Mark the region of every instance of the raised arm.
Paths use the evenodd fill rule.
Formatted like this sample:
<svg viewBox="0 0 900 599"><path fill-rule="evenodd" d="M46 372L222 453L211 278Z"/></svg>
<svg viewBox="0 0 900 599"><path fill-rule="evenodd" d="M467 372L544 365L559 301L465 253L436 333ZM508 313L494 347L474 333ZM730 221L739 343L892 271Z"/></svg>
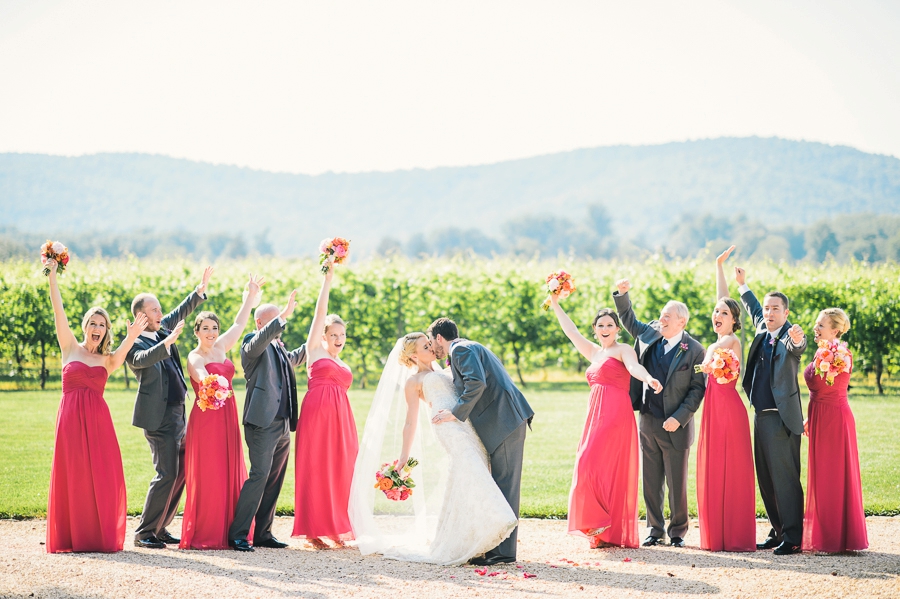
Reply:
<svg viewBox="0 0 900 599"><path fill-rule="evenodd" d="M763 322L763 310L758 300L753 292L748 288L741 292L741 301L746 311L750 315L755 328L758 328ZM735 274L735 278L740 287L743 288L746 286L746 273L745 269L736 266L734 269Z"/></svg>
<svg viewBox="0 0 900 599"><path fill-rule="evenodd" d="M148 319L145 313L142 312L137 314L134 321L126 324L127 330L126 337L115 351L107 357L106 366L108 373L112 373L124 364L126 357L140 334L145 330L148 323Z"/></svg>
<svg viewBox="0 0 900 599"><path fill-rule="evenodd" d="M185 320L197 307L207 299L206 292L207 286L214 269L209 265L204 271L201 282L174 310L164 316L161 323L163 328L172 329L180 321Z"/></svg>
<svg viewBox="0 0 900 599"><path fill-rule="evenodd" d="M322 336L325 324L325 319L328 309L328 304L334 269L334 265L332 264L325 275L316 304L314 315L309 332L306 345L307 351L311 358L316 349L322 347Z"/></svg>
<svg viewBox="0 0 900 599"><path fill-rule="evenodd" d="M613 295L616 309L623 326L633 338L637 338L650 328L650 326L638 320L634 313L629 295L628 295L631 285L627 279L623 279L616 282L617 290Z"/></svg>
<svg viewBox="0 0 900 599"><path fill-rule="evenodd" d="M398 462L398 466L407 463L415 436L417 425L419 405L419 384L414 378L410 378L405 385L405 394L407 405L407 412L402 434L402 447L400 456Z"/></svg>
<svg viewBox="0 0 900 599"><path fill-rule="evenodd" d="M724 272L724 263L734 250L736 246L732 245L717 257L716 262L716 299L718 300L729 296L728 284L727 283Z"/></svg>
<svg viewBox="0 0 900 599"><path fill-rule="evenodd" d="M265 282L265 279L261 277L256 277L251 273L246 287L246 291L240 308L235 318L234 323L227 331L218 338L215 345L226 352L230 351L240 339L249 319L252 310L261 293L261 288Z"/></svg>
<svg viewBox="0 0 900 599"><path fill-rule="evenodd" d="M57 264L55 260L49 260L46 265L49 270L48 278L51 302L53 310L56 332L63 359L64 361L68 355L78 343L74 334L70 329L64 309L60 289L59 291L57 276Z"/></svg>
<svg viewBox="0 0 900 599"><path fill-rule="evenodd" d="M177 323L168 336L164 339L162 343L158 343L150 348L145 350L136 349L133 345L127 352L126 362L135 370L150 367L157 363L166 359L170 354L170 346L176 342L184 327L184 320Z"/></svg>
<svg viewBox="0 0 900 599"><path fill-rule="evenodd" d="M575 324L559 304L559 299L557 295L550 295L550 303L564 333L582 355L590 362L594 354L600 347L583 336L580 332Z"/></svg>

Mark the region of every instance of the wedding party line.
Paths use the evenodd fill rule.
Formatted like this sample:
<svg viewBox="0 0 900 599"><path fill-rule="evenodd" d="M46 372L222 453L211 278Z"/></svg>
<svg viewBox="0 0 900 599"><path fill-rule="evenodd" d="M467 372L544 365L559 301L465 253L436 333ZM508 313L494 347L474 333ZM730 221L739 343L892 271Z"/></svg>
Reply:
<svg viewBox="0 0 900 599"><path fill-rule="evenodd" d="M126 363L138 383L132 424L144 431L155 468L133 543L141 548L224 549L284 548L271 529L294 438L295 502L293 535L317 549L355 545L363 553L426 563L488 565L515 562L523 454L529 429L541 423L489 344L463 338L455 322L441 315L424 331L409 332L397 340L381 375L360 441L347 395L354 376L340 356L347 344L347 322L327 310L336 267L348 256L350 242L338 237L320 244L322 280L306 342L291 350L280 339L297 306L296 289L279 305L259 303L265 278L250 274L234 324L226 329L214 312L195 312L206 299L213 268L207 268L194 291L167 313L150 289L133 297L126 338L111 352L111 318L102 307L87 310L81 343L68 326L57 275L69 265L65 247L48 242L43 256L63 366L47 515L47 552L120 551L124 546L126 507L124 476L117 438L103 394L109 374ZM724 265L734 247L716 258L715 306L710 321L718 339L706 349L688 332L689 309L675 297L665 303L657 319L644 323L634 314L628 279L620 279L591 322L593 340L584 336L560 305L577 288L573 275L562 271L547 276L547 303L567 338L588 363L589 409L576 455L568 512L568 533L586 538L591 547L683 546L689 524L687 504L688 462L695 435L694 413L704 405L697 446L697 492L701 548L712 551L841 552L867 548L855 424L847 393L854 357L842 338L852 323L841 307L823 305L811 332L790 322L791 299L777 290L767 290L760 303L743 268L733 268L741 301L729 297ZM232 381L236 370L225 354L239 345L247 397L241 419L251 467L247 472ZM802 373L809 395L809 414L803 419L799 378L809 332L819 349ZM757 543L754 473L772 529ZM183 364L176 343L191 315L197 344ZM637 478L641 477L647 518L645 538L638 532ZM744 310L755 327L746 357L738 337ZM800 436L809 435L806 497L801 484ZM308 374L307 395L299 402L295 370L305 363ZM183 493L186 497L180 539L169 532ZM740 381L754 410L753 444L747 411L735 387ZM190 417L186 419L184 364L194 391ZM634 348L616 340L623 327L635 340ZM256 331L243 334L252 314ZM669 521L663 517L667 489Z"/></svg>

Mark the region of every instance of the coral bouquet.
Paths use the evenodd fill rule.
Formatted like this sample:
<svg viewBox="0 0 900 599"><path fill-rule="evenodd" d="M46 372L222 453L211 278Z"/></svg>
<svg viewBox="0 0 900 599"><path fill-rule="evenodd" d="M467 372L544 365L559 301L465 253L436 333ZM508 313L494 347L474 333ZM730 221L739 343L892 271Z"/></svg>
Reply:
<svg viewBox="0 0 900 599"><path fill-rule="evenodd" d="M58 241L47 240L45 244L42 245L40 254L43 267L42 272L47 277L50 272L50 267L47 265L50 260L55 260L57 264L57 273L60 274L64 272L69 260L68 248Z"/></svg>
<svg viewBox="0 0 900 599"><path fill-rule="evenodd" d="M845 372L850 374L852 367L852 355L846 342L835 340L830 341L822 340L817 343L819 348L816 352L814 359L815 374L826 381L827 385L834 385L835 378L840 374Z"/></svg>
<svg viewBox="0 0 900 599"><path fill-rule="evenodd" d="M560 300L564 299L573 293L576 289L572 275L562 270L561 271L552 273L546 277L547 290L549 294L558 296ZM544 311L548 310L551 304L549 296L541 306Z"/></svg>
<svg viewBox="0 0 900 599"><path fill-rule="evenodd" d="M412 494L415 484L410 476L412 469L419 463L415 458L410 457L406 463L399 469L397 460L391 463L386 463L382 465L381 470L375 473L376 482L374 488L382 491L389 500L396 501L404 501Z"/></svg>
<svg viewBox="0 0 900 599"><path fill-rule="evenodd" d="M728 348L717 348L699 365L694 366L695 371L705 373L712 377L720 384L727 384L737 379L740 373L740 361L734 351Z"/></svg>
<svg viewBox="0 0 900 599"><path fill-rule="evenodd" d="M233 392L230 387L227 379L220 375L211 374L203 378L198 392L197 405L202 411L211 410L218 410L224 406L228 398L233 396Z"/></svg>
<svg viewBox="0 0 900 599"><path fill-rule="evenodd" d="M320 244L320 259L321 271L323 274L327 273L332 264L340 264L344 262L349 254L349 250L350 240L339 237L328 239L324 239Z"/></svg>

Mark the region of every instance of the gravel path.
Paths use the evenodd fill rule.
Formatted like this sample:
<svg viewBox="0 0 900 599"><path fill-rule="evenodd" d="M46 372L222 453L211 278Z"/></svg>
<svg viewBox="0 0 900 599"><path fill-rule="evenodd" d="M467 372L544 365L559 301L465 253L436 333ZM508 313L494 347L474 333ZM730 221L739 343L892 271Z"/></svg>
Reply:
<svg viewBox="0 0 900 599"><path fill-rule="evenodd" d="M253 553L137 549L129 544L136 520L130 519L126 550L117 554L46 554L42 544L45 534L45 521L0 521L0 597L74 597L93 598L164 597L305 597L311 599L338 597L380 598L451 597L634 597L719 595L726 597L900 597L900 518L875 517L867 519L871 549L854 554L774 557L769 551L746 554L711 553L698 550L699 537L695 521L687 539L688 549L663 548L589 550L585 541L565 535L565 521L522 520L518 564L489 569L483 576L470 566L449 568L392 561L373 556L363 557L354 549L316 551L304 547L301 540L289 538L292 522L288 517L276 519L276 536L291 543L287 550L260 549ZM763 537L768 527L758 522L759 539ZM180 520L170 530L179 531Z"/></svg>

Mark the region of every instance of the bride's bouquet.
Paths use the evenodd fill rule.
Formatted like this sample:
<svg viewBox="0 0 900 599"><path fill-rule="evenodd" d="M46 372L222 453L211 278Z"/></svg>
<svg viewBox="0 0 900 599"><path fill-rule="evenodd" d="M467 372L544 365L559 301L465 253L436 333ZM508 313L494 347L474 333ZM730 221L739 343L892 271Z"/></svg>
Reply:
<svg viewBox="0 0 900 599"><path fill-rule="evenodd" d="M43 266L42 273L47 277L50 272L50 267L46 265L50 260L55 260L57 264L57 273L60 274L64 272L69 260L69 256L68 249L61 242L57 241L48 240L41 248L41 261Z"/></svg>
<svg viewBox="0 0 900 599"><path fill-rule="evenodd" d="M386 463L382 465L381 470L375 473L376 482L374 488L382 491L389 500L396 501L404 501L410 496L415 485L410 476L412 470L419 462L414 458L410 457L406 463L398 469L397 466L397 460L391 463Z"/></svg>
<svg viewBox="0 0 900 599"><path fill-rule="evenodd" d="M348 257L350 241L340 237L336 237L331 239L324 239L320 244L320 258L321 272L325 275L332 264L341 264Z"/></svg>
<svg viewBox="0 0 900 599"><path fill-rule="evenodd" d="M198 392L197 405L202 411L211 410L218 410L224 406L228 398L233 396L233 391L229 388L227 379L221 375L211 374L203 378Z"/></svg>
<svg viewBox="0 0 900 599"><path fill-rule="evenodd" d="M546 277L547 290L550 295L557 295L561 301L573 293L576 289L572 275L562 270L561 271L552 273ZM549 296L543 303L541 307L545 311L549 310L551 304Z"/></svg>
<svg viewBox="0 0 900 599"><path fill-rule="evenodd" d="M816 352L814 359L815 375L824 379L828 385L834 385L834 381L837 376L842 373L851 371L852 363L852 356L846 342L835 340L829 341L823 340L818 342L819 349Z"/></svg>
<svg viewBox="0 0 900 599"><path fill-rule="evenodd" d="M694 366L695 372L700 373L705 373L712 377L720 384L727 384L737 379L740 373L740 362L738 357L732 349L726 348L718 348L700 364Z"/></svg>

